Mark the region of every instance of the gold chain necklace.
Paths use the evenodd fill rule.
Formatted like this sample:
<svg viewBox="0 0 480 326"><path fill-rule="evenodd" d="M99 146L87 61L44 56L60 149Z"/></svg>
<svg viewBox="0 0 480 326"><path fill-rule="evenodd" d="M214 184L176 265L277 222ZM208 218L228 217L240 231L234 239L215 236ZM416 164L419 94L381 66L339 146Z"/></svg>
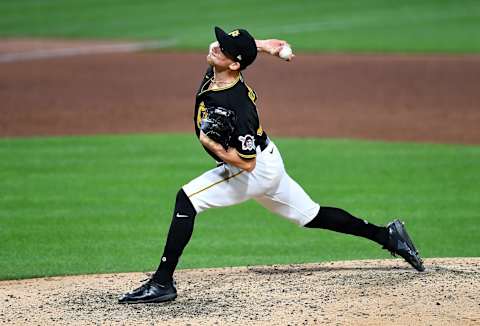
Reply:
<svg viewBox="0 0 480 326"><path fill-rule="evenodd" d="M235 81L227 82L229 81L219 81L212 79L212 83L213 83L217 85L226 85L231 84Z"/></svg>
<svg viewBox="0 0 480 326"><path fill-rule="evenodd" d="M216 80L214 75L211 81L211 83L213 83L219 86L222 85L227 85L232 84L237 81L236 80L235 78L233 81L226 81Z"/></svg>

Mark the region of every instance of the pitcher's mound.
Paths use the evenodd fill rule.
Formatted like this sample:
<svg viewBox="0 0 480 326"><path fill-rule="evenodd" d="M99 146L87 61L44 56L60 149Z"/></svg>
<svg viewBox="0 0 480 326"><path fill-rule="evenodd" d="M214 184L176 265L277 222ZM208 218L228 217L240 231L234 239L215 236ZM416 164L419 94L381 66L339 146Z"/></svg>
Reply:
<svg viewBox="0 0 480 326"><path fill-rule="evenodd" d="M62 277L0 282L1 303L0 320L7 323L36 324L172 324L216 324L221 325L242 324L296 324L382 324L423 325L480 324L480 258L426 259L427 272L421 273L416 272L399 259L334 262L298 265L264 266L194 270L181 270L176 273L178 296L177 301L161 304L119 305L116 300L119 295L140 285L146 274L132 273Z"/></svg>

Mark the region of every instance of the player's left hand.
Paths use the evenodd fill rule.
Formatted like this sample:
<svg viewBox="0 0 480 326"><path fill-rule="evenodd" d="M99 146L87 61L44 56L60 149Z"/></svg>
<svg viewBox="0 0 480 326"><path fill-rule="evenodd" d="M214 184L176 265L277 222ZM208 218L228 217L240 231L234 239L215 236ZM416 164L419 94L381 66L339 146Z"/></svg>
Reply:
<svg viewBox="0 0 480 326"><path fill-rule="evenodd" d="M205 115L201 121L200 129L204 134L217 143L221 144L225 150L228 149L230 141L234 131L236 118L235 112L226 108L218 106L219 107L207 107L206 110Z"/></svg>

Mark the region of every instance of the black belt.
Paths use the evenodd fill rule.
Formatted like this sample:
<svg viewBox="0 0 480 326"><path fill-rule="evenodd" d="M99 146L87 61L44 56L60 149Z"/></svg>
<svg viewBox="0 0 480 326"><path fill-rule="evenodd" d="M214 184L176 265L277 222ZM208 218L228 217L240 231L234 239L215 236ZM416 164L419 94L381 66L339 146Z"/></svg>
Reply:
<svg viewBox="0 0 480 326"><path fill-rule="evenodd" d="M270 139L267 137L264 143L265 144L260 144L260 148L262 152L263 151L267 148L270 143Z"/></svg>

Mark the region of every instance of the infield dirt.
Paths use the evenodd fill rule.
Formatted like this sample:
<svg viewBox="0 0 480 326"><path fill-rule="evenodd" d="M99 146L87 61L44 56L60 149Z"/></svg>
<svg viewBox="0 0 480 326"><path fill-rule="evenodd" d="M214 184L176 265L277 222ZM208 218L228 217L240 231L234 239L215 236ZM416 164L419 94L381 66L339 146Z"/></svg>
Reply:
<svg viewBox="0 0 480 326"><path fill-rule="evenodd" d="M402 141L480 144L480 92L480 56L374 55L299 55L291 63L261 54L257 62L245 71L246 80L259 94L258 108L264 128L270 136L296 136L357 138ZM0 63L0 101L1 105L0 136L68 135L108 133L163 132L192 132L194 96L206 67L205 54L153 53L141 53L88 55L4 63ZM84 42L20 41L0 41L0 54L23 53L40 49L58 49L62 45L71 49L88 46Z"/></svg>
<svg viewBox="0 0 480 326"><path fill-rule="evenodd" d="M426 263L427 271L419 274L400 260L352 261L299 265L263 266L200 270L179 270L176 275L179 297L173 302L157 304L123 305L117 304L117 296L138 286L148 276L140 273L61 277L0 282L2 312L0 320L7 324L88 324L205 325L313 325L317 324L346 325L478 325L480 321L480 286L480 259L428 259Z"/></svg>

